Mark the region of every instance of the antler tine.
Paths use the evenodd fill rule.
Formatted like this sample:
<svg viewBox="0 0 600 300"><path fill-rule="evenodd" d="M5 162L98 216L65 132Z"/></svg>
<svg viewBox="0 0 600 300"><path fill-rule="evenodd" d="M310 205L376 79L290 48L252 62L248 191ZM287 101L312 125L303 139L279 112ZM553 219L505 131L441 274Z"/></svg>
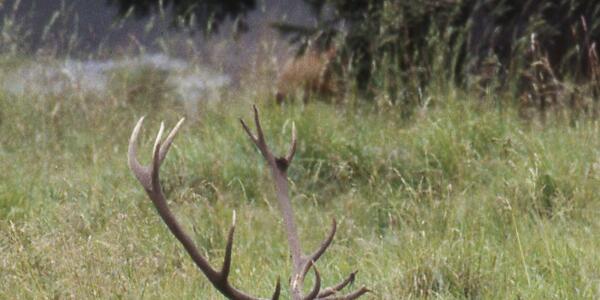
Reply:
<svg viewBox="0 0 600 300"><path fill-rule="evenodd" d="M276 288L274 293L271 298L271 300L278 300L280 296L281 288L280 278L278 278L276 284Z"/></svg>
<svg viewBox="0 0 600 300"><path fill-rule="evenodd" d="M159 171L161 164L160 155L161 141L162 135L164 131L164 124L165 123L161 122L159 131L156 138L153 149L153 157L152 162L150 167L151 171L151 175L152 191L155 193L162 192L159 179Z"/></svg>
<svg viewBox="0 0 600 300"><path fill-rule="evenodd" d="M318 298L316 299L329 300L353 300L358 298L371 291L367 288L363 286L358 290L356 291L343 296L337 297L336 296L332 297Z"/></svg>
<svg viewBox="0 0 600 300"><path fill-rule="evenodd" d="M281 159L275 159L266 143L260 122L258 110L255 105L253 107L255 123L256 124L258 137L253 135L244 121L240 119L242 125L252 140L261 152L271 170L276 189L277 198L279 202L280 210L282 214L289 246L292 257L293 267L293 278L292 291L294 299L300 299L301 287L303 276L300 276L305 262L302 257L300 242L296 225L295 223L293 210L289 196L289 189L286 175L286 171L289 164ZM293 134L293 141L295 141L295 134ZM295 147L292 142L292 151ZM290 152L293 154L295 150Z"/></svg>
<svg viewBox="0 0 600 300"><path fill-rule="evenodd" d="M260 122L258 109L257 109L256 105L253 105L254 116L255 124L257 129L258 141L262 143L265 143L264 135Z"/></svg>
<svg viewBox="0 0 600 300"><path fill-rule="evenodd" d="M356 275L358 271L354 271L345 279L340 283L334 286L323 289L319 294L317 298L324 298L332 295L338 292L343 289L348 285L353 283L355 280Z"/></svg>
<svg viewBox="0 0 600 300"><path fill-rule="evenodd" d="M292 130L291 145L289 150L285 158L286 162L288 165L291 164L292 161L296 151L297 145L297 134L296 130L295 123L292 122Z"/></svg>
<svg viewBox="0 0 600 300"><path fill-rule="evenodd" d="M260 122L258 109L257 109L256 105L253 105L254 117L255 124L257 133L255 136L252 132L243 120L244 119L239 119L244 129L253 142L258 148L267 161L271 164L275 162L275 158L268 147L265 140L263 131Z"/></svg>
<svg viewBox="0 0 600 300"><path fill-rule="evenodd" d="M310 267L311 265L315 274L315 282L313 288L310 293L303 298L303 300L311 300L315 299L318 295L320 290L321 282L321 278L317 268L314 264L315 263L311 261L309 264Z"/></svg>
<svg viewBox="0 0 600 300"><path fill-rule="evenodd" d="M308 261L305 266L303 271L302 276L305 276L309 270L312 264L313 264L318 260L331 244L335 235L337 228L337 224L335 218L333 218L332 221L331 229L327 237L322 243L320 246L314 253L307 257L307 261Z"/></svg>
<svg viewBox="0 0 600 300"><path fill-rule="evenodd" d="M240 121L245 131L250 138L253 142L254 143L258 146L258 137L255 136L251 131L242 118Z"/></svg>
<svg viewBox="0 0 600 300"><path fill-rule="evenodd" d="M221 272L220 272L223 278L227 279L230 273L231 262L232 252L233 239L235 230L235 224L233 224L230 229L228 235L227 242L225 250L225 254Z"/></svg>
<svg viewBox="0 0 600 300"><path fill-rule="evenodd" d="M128 160L130 168L143 187L156 208L160 216L171 232L179 241L183 246L199 269L203 272L214 287L226 297L230 299L243 300L255 300L260 299L248 295L234 288L228 281L228 277L230 272L233 240L235 229L235 212L234 215L234 221L228 235L223 266L220 272L214 269L200 253L191 238L182 228L169 208L160 183L159 172L161 164L166 156L171 145L184 119L181 119L168 135L165 141L161 141L162 135L164 131L164 124L162 123L154 144L152 162L150 167L142 166L137 159L137 148L136 144L144 118L141 118L135 126L130 139L128 154ZM278 299L280 292L280 285L278 281L273 299Z"/></svg>
<svg viewBox="0 0 600 300"><path fill-rule="evenodd" d="M257 128L257 137L252 133L249 128L242 119L240 119L242 126L254 144L258 147L266 161L271 171L276 190L276 193L282 215L292 259L293 267L291 279L291 295L294 300L307 299L317 299L319 295L321 280L320 275L314 264L318 260L331 244L335 235L337 227L336 219L333 219L331 231L326 238L315 252L308 256L303 255L296 225L294 219L294 214L289 195L289 190L287 174L287 170L295 154L297 146L297 135L295 124L292 124L292 133L291 144L287 154L283 157L274 157L268 147L260 124L259 113L257 107L253 106L255 123ZM316 279L315 285L309 295L303 296L302 287L305 277L312 266L314 270ZM349 279L334 287L327 289L324 297L331 295L349 284L354 278L354 272ZM354 299L367 292L362 289L354 293L348 295L349 299Z"/></svg>
<svg viewBox="0 0 600 300"><path fill-rule="evenodd" d="M166 155L170 148L174 139L178 132L181 126L185 120L185 118L181 118L169 134L162 144L160 148L159 157L159 162L162 163L166 156Z"/></svg>
<svg viewBox="0 0 600 300"><path fill-rule="evenodd" d="M142 125L145 117L141 117L136 124L132 132L129 143L128 150L128 164L135 176L145 189L147 190L151 188L150 178L147 176L148 172L148 168L141 165L137 158L137 142Z"/></svg>
<svg viewBox="0 0 600 300"><path fill-rule="evenodd" d="M279 202L293 264L290 288L290 295L294 300L333 299L353 300L370 291L365 287L341 297L334 295L353 282L357 272L351 273L349 277L337 285L321 290L321 277L315 263L326 251L333 241L337 228L337 224L334 217L330 232L315 252L308 256L303 255L289 195L287 170L295 154L297 146L297 135L295 124L292 123L292 131L291 144L286 156L276 158L271 152L265 140L264 134L261 126L257 107L253 106L255 124L257 133L254 135L244 121L240 119L242 125L249 137L258 148L267 162L274 180L277 198ZM259 299L248 295L234 288L228 281L232 263L232 253L236 222L236 215L234 210L232 225L228 232L222 266L220 270L214 269L200 252L189 235L182 228L168 206L167 201L160 184L160 168L179 130L184 122L183 118L178 122L163 141L164 123L161 124L154 143L151 162L149 166L145 166L139 163L137 156L137 142L144 119L143 117L138 120L133 130L129 141L128 156L128 164L135 176L144 188L160 216L171 232L183 246L194 262L216 289L227 298L237 300L255 300ZM312 266L315 274L314 286L309 294L303 295L302 287L306 275ZM282 290L279 277L274 290L271 299L277 300Z"/></svg>

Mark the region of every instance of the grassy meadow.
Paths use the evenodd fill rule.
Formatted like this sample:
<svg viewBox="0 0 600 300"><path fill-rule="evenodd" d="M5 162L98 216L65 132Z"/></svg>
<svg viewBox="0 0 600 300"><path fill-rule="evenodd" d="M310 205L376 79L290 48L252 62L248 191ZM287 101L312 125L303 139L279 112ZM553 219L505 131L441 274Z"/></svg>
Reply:
<svg viewBox="0 0 600 300"><path fill-rule="evenodd" d="M337 106L320 101L275 106L269 99L267 87L250 84L226 95L224 101L200 102L198 112L190 116L182 105L152 81L136 82L136 94L127 93L128 80L121 80L103 97L76 91L57 95L35 94L20 96L0 91L0 273L0 299L218 299L222 298L201 274L155 212L154 207L128 169L126 160L127 142L137 118L146 115L139 152L143 162L148 162L154 137L162 119L169 130L182 115L188 117L162 168L162 182L170 205L209 260L219 267L223 258L225 240L233 210L238 214L231 280L238 287L257 296L269 297L279 276L286 299L291 262L270 176L264 161L241 128L238 119L252 120L251 104L258 104L269 144L278 151L286 150L293 121L298 129L298 152L289 171L293 202L305 251L315 248L326 234L332 217L338 218L339 230L331 248L317 264L326 286L337 283L353 270L360 270L353 288L364 285L373 290L365 299L599 299L600 291L600 123L590 116L573 119L556 114L542 122L520 118L515 107L498 105L452 87L432 89L429 105L407 118L399 106L379 106L363 101ZM21 61L2 62L2 75L9 74ZM308 275L307 290L314 279Z"/></svg>

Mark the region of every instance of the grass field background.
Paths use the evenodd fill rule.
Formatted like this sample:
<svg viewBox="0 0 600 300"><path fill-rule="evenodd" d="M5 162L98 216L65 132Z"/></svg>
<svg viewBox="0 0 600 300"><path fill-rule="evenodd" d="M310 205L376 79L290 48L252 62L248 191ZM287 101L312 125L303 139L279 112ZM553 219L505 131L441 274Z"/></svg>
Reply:
<svg viewBox="0 0 600 300"><path fill-rule="evenodd" d="M598 299L600 295L600 125L596 119L584 117L573 119L556 114L541 122L519 118L517 110L449 87L432 90L430 104L407 119L399 106L382 107L359 101L341 106L317 101L276 106L268 100L266 87L250 86L226 95L226 100L202 103L191 117L185 108L149 81L135 97L114 86L104 97L74 91L57 95L0 93L0 273L0 299L124 298L129 299L216 299L220 298L158 217L150 201L125 164L128 138L137 119L146 114L140 149L142 161L147 162L161 119L170 129L182 115L188 117L162 169L162 182L170 205L210 261L219 266L223 258L225 238L234 210L238 216L231 280L235 285L255 295L269 297L279 276L287 293L290 259L267 165L241 129L238 118L251 119L251 104L258 103L269 144L278 151L285 152L293 121L298 129L299 150L289 171L293 203L306 252L320 244L333 217L339 221L339 231L331 248L317 264L327 286L336 283L354 270L360 270L354 288L365 285L374 290L366 299ZM23 61L2 61L2 76L9 74Z"/></svg>

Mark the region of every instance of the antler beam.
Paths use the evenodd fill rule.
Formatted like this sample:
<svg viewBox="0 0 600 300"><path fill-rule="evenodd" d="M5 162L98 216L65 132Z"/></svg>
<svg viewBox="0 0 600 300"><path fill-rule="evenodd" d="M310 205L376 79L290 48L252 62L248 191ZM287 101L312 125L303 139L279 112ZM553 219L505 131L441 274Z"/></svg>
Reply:
<svg viewBox="0 0 600 300"><path fill-rule="evenodd" d="M295 223L294 214L289 195L289 191L287 175L287 171L293 159L297 145L297 137L295 125L292 123L292 133L291 144L288 153L283 157L275 157L266 143L260 121L258 109L253 105L254 118L257 134L253 134L245 122L240 118L241 124L251 140L259 150L269 166L275 184L276 192L285 227L293 263L293 273L291 277L291 291L293 300L310 299L317 299L331 296L353 281L355 273L350 274L350 280L347 280L336 286L325 290L319 295L320 285L320 276L314 264L328 248L332 242L337 228L335 219L333 219L330 233L317 250L312 254L307 256L302 254L301 245L298 236L297 227ZM307 273L312 266L315 271L316 280L312 292L307 295L303 295L302 290L304 280ZM335 299L356 299L369 291L366 287L362 287L357 291L351 294Z"/></svg>
<svg viewBox="0 0 600 300"><path fill-rule="evenodd" d="M140 183L144 188L148 196L152 201L162 219L172 233L180 242L198 267L206 276L215 288L226 297L230 299L245 300L252 300L261 299L249 295L236 289L229 283L228 279L230 271L234 231L235 231L235 216L232 226L229 231L225 251L225 255L223 265L220 272L213 268L206 259L200 253L190 237L179 224L169 208L160 184L159 171L161 165L184 119L181 119L171 131L165 140L161 142L161 138L164 130L164 124L162 123L154 144L152 160L150 166L144 166L140 164L137 158L137 142L144 118L142 117L136 125L133 131L129 142L128 157L128 163L130 168ZM278 299L280 294L280 284L278 280L272 299Z"/></svg>
<svg viewBox="0 0 600 300"><path fill-rule="evenodd" d="M296 128L292 125L292 134L291 145L287 154L283 157L275 157L267 145L260 122L258 109L254 106L254 120L258 134L254 135L244 121L240 120L244 129L252 141L256 145L267 162L275 184L277 196L284 223L293 264L291 280L290 294L293 300L334 299L350 300L358 298L369 291L365 286L354 292L340 297L336 294L354 281L356 272L351 273L346 279L339 284L325 289L321 289L321 278L315 264L331 244L335 235L337 227L335 219L333 219L330 232L318 248L311 255L303 255L290 199L287 175L287 170L291 163L296 151ZM227 238L223 267L219 270L213 268L205 257L203 257L189 235L184 231L167 205L167 201L160 184L159 170L184 119L180 120L163 141L162 136L165 127L162 122L154 144L151 165L145 166L140 164L137 158L137 141L144 120L143 116L137 123L133 130L129 143L128 154L128 165L152 201L158 213L173 235L179 240L194 262L218 291L229 299L243 300L258 299L239 290L232 286L228 280L230 272L233 242L235 227L235 212L233 219L233 223ZM302 289L305 277L311 267L315 275L315 284L308 294L304 295ZM272 299L278 299L281 291L281 286L278 279Z"/></svg>

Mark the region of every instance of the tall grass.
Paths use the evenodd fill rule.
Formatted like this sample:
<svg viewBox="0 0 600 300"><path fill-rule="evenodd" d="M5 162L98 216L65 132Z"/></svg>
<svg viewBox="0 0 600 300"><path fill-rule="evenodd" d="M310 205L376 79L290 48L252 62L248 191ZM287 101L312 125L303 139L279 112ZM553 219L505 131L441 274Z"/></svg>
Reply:
<svg viewBox="0 0 600 300"><path fill-rule="evenodd" d="M358 283L374 289L371 298L478 298L575 299L600 297L600 274L598 269L600 169L600 125L594 119L564 120L558 117L547 120L545 127L519 118L516 110L470 101L475 96L439 87L439 93L430 95L437 103L406 120L396 105L381 109L362 103L341 107L315 102L277 107L247 92L232 94L229 100L201 108L195 119L187 121L163 167L163 183L170 204L210 260L218 265L223 255L224 238L234 209L238 216L232 279L235 285L258 295L269 295L278 276L285 279L290 272L286 244L269 175L263 161L241 130L237 118L250 116L250 103L259 102L266 132L274 148L284 151L292 121L297 124L299 139L298 155L290 170L292 195L305 247L315 247L327 231L327 225L334 215L340 222L340 229L331 250L318 265L328 286L352 271L359 270ZM143 160L149 158L151 139L161 119L172 126L185 111L181 106L143 104L144 96L128 102L119 85L110 91L117 101L76 94L28 97L0 93L0 252L0 298L220 298L159 219L146 196L126 167L126 143L136 118L147 115L141 150Z"/></svg>

